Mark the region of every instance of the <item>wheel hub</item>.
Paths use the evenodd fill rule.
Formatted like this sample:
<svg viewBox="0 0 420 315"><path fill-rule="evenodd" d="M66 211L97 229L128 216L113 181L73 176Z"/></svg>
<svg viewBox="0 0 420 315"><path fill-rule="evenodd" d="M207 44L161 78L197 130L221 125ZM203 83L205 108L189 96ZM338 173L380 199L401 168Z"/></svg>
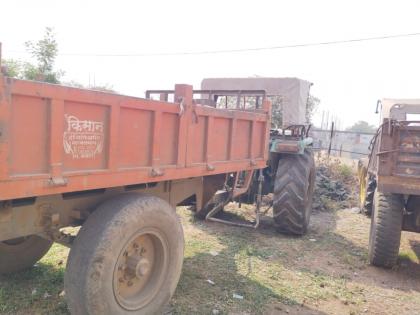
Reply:
<svg viewBox="0 0 420 315"><path fill-rule="evenodd" d="M135 236L127 243L119 256L114 273L114 294L119 304L123 307L129 310L135 310L140 308L153 298L157 292L164 273L163 269L167 267L167 251L166 243L159 235L152 233L140 233Z"/></svg>
<svg viewBox="0 0 420 315"><path fill-rule="evenodd" d="M130 296L132 290L128 288L135 286L139 291L145 285L147 281L154 262L155 250L152 241L148 235L144 235L136 238L128 244L119 259L117 273L119 277L119 292L124 296Z"/></svg>
<svg viewBox="0 0 420 315"><path fill-rule="evenodd" d="M134 275L136 278L141 279L141 277L145 276L150 272L151 268L151 264L149 260L149 259L136 255L137 256L131 256L127 258L127 265L126 272L131 275Z"/></svg>

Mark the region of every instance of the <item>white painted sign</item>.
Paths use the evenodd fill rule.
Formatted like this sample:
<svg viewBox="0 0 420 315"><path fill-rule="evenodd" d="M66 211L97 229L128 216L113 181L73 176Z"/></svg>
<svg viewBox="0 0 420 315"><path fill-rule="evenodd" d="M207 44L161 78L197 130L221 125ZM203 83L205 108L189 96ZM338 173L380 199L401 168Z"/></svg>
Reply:
<svg viewBox="0 0 420 315"><path fill-rule="evenodd" d="M94 158L96 154L100 154L103 150L104 138L104 123L99 121L85 120L80 120L76 117L71 115L65 115L67 125L67 129L64 133L63 138L63 143L65 154L71 154L73 159L83 159Z"/></svg>

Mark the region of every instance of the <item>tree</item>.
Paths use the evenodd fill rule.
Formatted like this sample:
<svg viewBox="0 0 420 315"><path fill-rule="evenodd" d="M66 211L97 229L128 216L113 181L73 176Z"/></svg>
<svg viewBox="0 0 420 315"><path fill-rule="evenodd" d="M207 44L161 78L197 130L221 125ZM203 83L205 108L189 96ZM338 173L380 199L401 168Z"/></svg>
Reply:
<svg viewBox="0 0 420 315"><path fill-rule="evenodd" d="M37 62L36 65L30 62L12 59L7 59L2 61L6 68L6 75L20 79L32 80L53 83L60 83L60 78L63 76L64 72L60 70L54 70L54 66L58 51L58 45L55 39L55 35L52 28L47 27L45 31L43 39L36 41L29 41L25 43L26 49Z"/></svg>
<svg viewBox="0 0 420 315"><path fill-rule="evenodd" d="M48 27L45 30L44 37L37 41L29 41L25 42L26 49L36 61L35 64L27 61L8 59L2 60L2 64L5 69L5 74L10 77L27 80L41 81L56 84L60 83L71 87L82 88L111 93L116 93L111 85L107 84L101 85L89 86L87 87L82 84L72 80L67 82L59 82L64 74L64 71L60 70L54 70L55 61L58 54L58 45L52 28Z"/></svg>
<svg viewBox="0 0 420 315"><path fill-rule="evenodd" d="M65 82L62 82L63 85L71 87L78 88L87 89L97 91L111 93L117 93L113 88L113 86L108 84L101 85L87 86L83 85L83 84L73 80Z"/></svg>
<svg viewBox="0 0 420 315"><path fill-rule="evenodd" d="M306 115L305 116L308 123L310 123L312 120L313 114L314 114L316 109L319 105L320 103L320 99L310 94L309 94L308 98L307 103Z"/></svg>
<svg viewBox="0 0 420 315"><path fill-rule="evenodd" d="M270 96L269 99L271 103L272 107L272 113L271 122L272 128L281 128L283 123L283 97L281 96Z"/></svg>
<svg viewBox="0 0 420 315"><path fill-rule="evenodd" d="M88 87L86 88L93 90L102 92L113 93L117 93L113 88L113 86L108 84L103 84L105 85L96 85Z"/></svg>
<svg viewBox="0 0 420 315"><path fill-rule="evenodd" d="M369 124L368 122L364 121L361 120L361 121L356 122L354 125L346 129L347 131L364 132L369 133L373 133L375 132L377 128L374 126Z"/></svg>
<svg viewBox="0 0 420 315"><path fill-rule="evenodd" d="M3 68L4 67L7 76L8 76L16 78L19 78L22 70L22 64L20 61L12 59L5 59L1 61L2 67Z"/></svg>

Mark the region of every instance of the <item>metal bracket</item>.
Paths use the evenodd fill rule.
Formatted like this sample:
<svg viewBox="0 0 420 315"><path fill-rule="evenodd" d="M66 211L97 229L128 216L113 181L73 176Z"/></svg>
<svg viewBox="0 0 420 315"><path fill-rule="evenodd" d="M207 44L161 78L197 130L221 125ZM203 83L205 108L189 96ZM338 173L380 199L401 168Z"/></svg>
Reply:
<svg viewBox="0 0 420 315"><path fill-rule="evenodd" d="M376 155L382 155L391 153L398 152L401 150L399 149L392 149L394 150L389 150L377 152Z"/></svg>
<svg viewBox="0 0 420 315"><path fill-rule="evenodd" d="M154 177L162 176L164 175L164 171L160 170L162 169L156 168L152 168L151 172L151 176Z"/></svg>
<svg viewBox="0 0 420 315"><path fill-rule="evenodd" d="M206 220L211 221L222 223L235 226L248 227L256 229L260 223L260 210L262 202L262 184L264 180L264 177L261 170L259 170L258 183L258 192L256 202L255 215L255 221L252 223L246 223L234 222L213 217L224 208L224 206L232 200L233 190L228 194L226 199L216 204L214 208L206 215Z"/></svg>
<svg viewBox="0 0 420 315"><path fill-rule="evenodd" d="M85 210L72 209L69 215L69 216L74 219L79 220L86 220L90 214L90 212Z"/></svg>
<svg viewBox="0 0 420 315"><path fill-rule="evenodd" d="M66 186L68 184L68 180L66 178L62 177L53 177L49 179L49 185L52 186Z"/></svg>
<svg viewBox="0 0 420 315"><path fill-rule="evenodd" d="M210 171L214 171L215 169L215 167L211 164L207 164L207 170Z"/></svg>
<svg viewBox="0 0 420 315"><path fill-rule="evenodd" d="M76 236L69 233L64 232L66 231L62 231L55 229L54 230L48 231L44 234L50 239L64 246L71 248L71 246L76 238Z"/></svg>

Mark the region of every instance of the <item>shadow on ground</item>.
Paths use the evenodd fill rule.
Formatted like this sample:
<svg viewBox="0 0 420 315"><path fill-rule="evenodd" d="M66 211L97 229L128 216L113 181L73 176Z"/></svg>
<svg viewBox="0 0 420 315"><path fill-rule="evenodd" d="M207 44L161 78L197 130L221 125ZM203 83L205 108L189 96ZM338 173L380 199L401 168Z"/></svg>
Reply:
<svg viewBox="0 0 420 315"><path fill-rule="evenodd" d="M260 229L256 230L240 227L235 227L216 223L196 221L192 218L190 222L208 238L201 241L199 237L186 240L188 248L196 248L192 253L187 253L184 262L184 268L180 283L172 302L174 314L211 314L215 309L223 314L286 314L286 310L294 314L325 314L312 308L305 304L305 292L315 297L319 295L318 289L323 287L322 283L310 288L311 292L306 292L305 284L295 292L295 287L300 287L297 281L294 286L286 285L295 279L290 278L295 271L301 274L311 273L310 269L296 267L293 262L303 257L306 251L317 251L316 247L306 237L300 238L291 236L279 235L269 218L262 218ZM226 212L221 214L219 218L228 219L238 222L243 222L244 216ZM217 245L224 247L215 254L211 255L211 245L207 246L203 243L208 243L210 238L214 238ZM321 281L325 278L321 271L318 270L308 277ZM302 251L292 251L296 244ZM243 299L233 298L234 294L240 295ZM270 281L264 281L267 276Z"/></svg>
<svg viewBox="0 0 420 315"><path fill-rule="evenodd" d="M251 258L271 259L272 253L263 248L254 248L256 232L251 229L225 226L218 223L198 222L193 221L193 225L210 237L214 237L219 246L223 246L223 250L214 251L198 238L187 239L187 248L193 248L193 253L187 252L180 282L171 303L171 314L178 314L306 314L321 315L325 313L312 309L290 296L288 290L274 290L272 286L263 284L258 278L253 276L255 269L260 267ZM222 213L219 218L230 219L243 222L243 217L230 213ZM273 273L273 281L281 275Z"/></svg>
<svg viewBox="0 0 420 315"><path fill-rule="evenodd" d="M414 240L410 240L410 245L412 249L415 254L418 261L420 261L420 241Z"/></svg>
<svg viewBox="0 0 420 315"><path fill-rule="evenodd" d="M33 267L27 270L5 276L0 276L0 314L27 315L36 314L69 314L64 297L59 295L63 290L63 285L64 269L48 263L44 263L40 262Z"/></svg>

